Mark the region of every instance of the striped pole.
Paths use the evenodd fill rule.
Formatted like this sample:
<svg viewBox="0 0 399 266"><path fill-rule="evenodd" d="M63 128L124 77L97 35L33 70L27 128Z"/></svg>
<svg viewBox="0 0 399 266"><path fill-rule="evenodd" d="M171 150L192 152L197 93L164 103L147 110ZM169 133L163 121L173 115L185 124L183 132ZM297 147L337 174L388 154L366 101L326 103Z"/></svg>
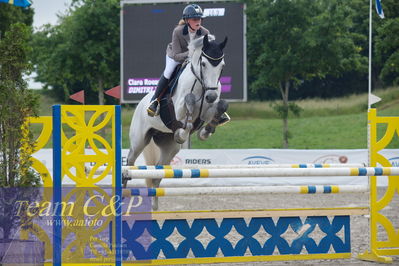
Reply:
<svg viewBox="0 0 399 266"><path fill-rule="evenodd" d="M214 178L227 178L250 177L298 177L309 176L307 177L316 176L394 176L399 175L399 167L368 167L366 168L292 168L258 169L259 168L251 169L246 168L240 169L174 169L152 170L148 170L144 171L140 170L129 170L124 173L126 175L130 178L148 178L152 179L169 178L205 178L209 177Z"/></svg>
<svg viewBox="0 0 399 266"><path fill-rule="evenodd" d="M241 168L346 168L361 167L365 167L365 164L359 163L355 164L261 164L255 165L223 164L218 164L212 165L214 164L204 165L166 165L144 166L146 165L140 166L123 166L123 169L134 170L149 170L172 169L215 169L229 169L234 168L232 169Z"/></svg>
<svg viewBox="0 0 399 266"><path fill-rule="evenodd" d="M254 165L240 165L236 164L220 165L160 165L148 166L144 165L140 166L122 166L122 171L133 170L150 170L173 169L204 169L202 168L211 169L227 169L250 168L311 168L348 168L364 167L365 164L358 163L360 164L276 164ZM109 170L109 167L105 166L101 166L96 169L95 174L101 174L105 171ZM93 166L85 166L86 173L91 173L89 172L96 167Z"/></svg>
<svg viewBox="0 0 399 266"><path fill-rule="evenodd" d="M243 195L266 194L315 194L350 193L360 193L369 191L367 185L345 185L341 186L335 185L318 185L314 186L264 186L242 187L195 187L173 188L140 188L124 189L122 194L124 197L139 196L151 197L174 196L195 196L202 195L206 196L215 195Z"/></svg>

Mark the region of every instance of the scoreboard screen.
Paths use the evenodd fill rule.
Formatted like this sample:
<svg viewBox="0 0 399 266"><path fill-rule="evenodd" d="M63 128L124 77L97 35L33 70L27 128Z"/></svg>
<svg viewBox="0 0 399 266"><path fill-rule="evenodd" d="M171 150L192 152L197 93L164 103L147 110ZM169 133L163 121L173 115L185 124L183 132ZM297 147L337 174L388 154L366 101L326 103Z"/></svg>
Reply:
<svg viewBox="0 0 399 266"><path fill-rule="evenodd" d="M167 44L171 42L172 33L181 18L183 9L188 4L182 3L159 3L131 1L122 1L121 21L121 102L126 103L137 103L149 92L155 90L158 81L164 69ZM215 35L217 42L222 42L227 35L228 41L224 50L226 65L220 80L222 87L222 98L231 101L247 101L245 26L244 4L235 2L197 2L203 10L205 16L202 25L209 30L211 34Z"/></svg>

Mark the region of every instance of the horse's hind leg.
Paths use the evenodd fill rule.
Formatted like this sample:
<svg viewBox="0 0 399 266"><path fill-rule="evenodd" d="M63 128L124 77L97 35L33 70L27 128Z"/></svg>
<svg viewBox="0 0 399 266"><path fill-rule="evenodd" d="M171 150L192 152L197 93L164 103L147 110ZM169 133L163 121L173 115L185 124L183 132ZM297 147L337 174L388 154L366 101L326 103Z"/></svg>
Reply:
<svg viewBox="0 0 399 266"><path fill-rule="evenodd" d="M131 143L128 155L127 161L127 165L129 166L133 166L138 157L143 151L146 145L147 146L151 139L151 136L149 132L146 132L139 135L137 135L131 136ZM127 176L123 175L123 187L127 187L127 181L131 179Z"/></svg>
<svg viewBox="0 0 399 266"><path fill-rule="evenodd" d="M160 165L169 165L174 157L179 151L181 147L181 145L175 142L173 134L167 134L169 133L161 134L155 135L153 139L155 143L160 149L160 158L157 164ZM154 187L159 187L160 183L163 179L152 179L152 183ZM153 209L156 210L158 209L158 198L154 196L153 205Z"/></svg>

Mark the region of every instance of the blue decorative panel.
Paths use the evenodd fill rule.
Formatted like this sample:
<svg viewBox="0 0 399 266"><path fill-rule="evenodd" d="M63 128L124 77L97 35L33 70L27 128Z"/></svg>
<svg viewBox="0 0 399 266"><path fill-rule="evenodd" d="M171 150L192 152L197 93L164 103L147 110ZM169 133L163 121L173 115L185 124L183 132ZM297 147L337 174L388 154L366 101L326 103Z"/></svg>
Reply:
<svg viewBox="0 0 399 266"><path fill-rule="evenodd" d="M350 253L350 215L332 217L332 221L326 216L310 216L305 218L295 217L281 217L274 220L270 217L262 218L250 218L248 225L244 218L225 218L220 221L213 219L194 219L191 224L186 220L167 220L160 222L155 220L128 222L124 221L122 227L123 260L129 260L133 257L137 260L148 260L159 259L161 250L165 259L187 258L190 251L195 258L216 257L219 249L225 257L230 256L248 256L248 249L253 256L268 255L274 255L277 250L279 255L313 254ZM197 240L206 230L209 241L205 242ZM181 240L177 243L172 243L171 238L177 231ZM256 235L260 229L264 232L265 238L261 242ZM233 244L228 236L234 228L236 236ZM295 237L290 240L285 239L289 230Z"/></svg>

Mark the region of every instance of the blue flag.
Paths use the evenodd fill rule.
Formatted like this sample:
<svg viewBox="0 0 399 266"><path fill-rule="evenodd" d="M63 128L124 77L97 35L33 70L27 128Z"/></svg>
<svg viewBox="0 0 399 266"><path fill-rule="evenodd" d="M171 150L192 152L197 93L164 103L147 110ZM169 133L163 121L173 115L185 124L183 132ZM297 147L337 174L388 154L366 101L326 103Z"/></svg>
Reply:
<svg viewBox="0 0 399 266"><path fill-rule="evenodd" d="M0 2L8 3L13 5L23 7L27 7L31 5L31 4L29 0L0 0Z"/></svg>
<svg viewBox="0 0 399 266"><path fill-rule="evenodd" d="M380 18L384 18L384 13L382 9L381 2L381 0L376 0L376 10L378 14L380 17Z"/></svg>

